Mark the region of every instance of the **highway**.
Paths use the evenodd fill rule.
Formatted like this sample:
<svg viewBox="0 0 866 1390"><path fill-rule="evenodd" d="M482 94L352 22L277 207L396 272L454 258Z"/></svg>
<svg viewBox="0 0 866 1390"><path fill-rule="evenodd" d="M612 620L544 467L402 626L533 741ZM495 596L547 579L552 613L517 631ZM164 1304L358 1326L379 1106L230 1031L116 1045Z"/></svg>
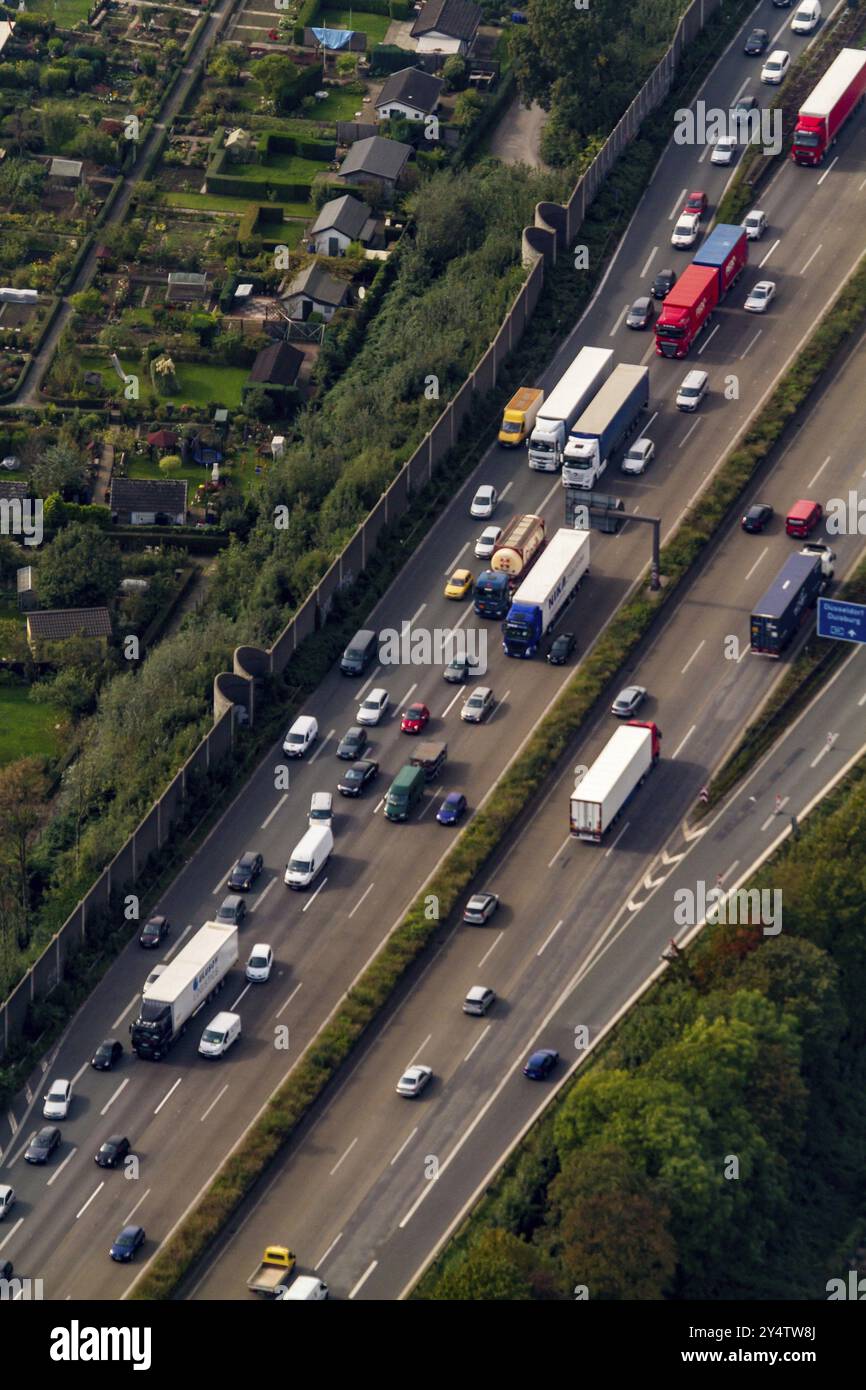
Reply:
<svg viewBox="0 0 866 1390"><path fill-rule="evenodd" d="M313 756L291 770L290 792L275 791L275 770L284 760L276 744L159 905L175 924L171 949L216 911L233 860L246 849L260 849L267 865L242 934L242 962L259 939L273 944L278 964L269 983L245 988L240 972L164 1063L151 1065L126 1056L114 1074L96 1075L86 1065L96 1044L109 1033L125 1038L137 996L155 957L130 944L77 1016L45 1074L76 1077L76 1092L62 1147L47 1169L27 1168L20 1154L40 1119L36 1106L18 1106L4 1133L0 1181L14 1183L19 1201L0 1232L0 1248L21 1274L43 1278L46 1298L118 1299L128 1290L134 1275L107 1260L107 1245L130 1216L147 1228L146 1260L179 1220L403 913L454 839L433 821L433 805L446 790L462 788L476 809L572 672L507 660L498 649L498 632L490 624L490 683L498 703L487 725L468 726L458 717L463 694L442 681L440 665L371 671L363 683L331 673L305 711L317 715L324 738ZM644 480L604 479L636 509L663 516L667 535L852 268L863 248L850 233L862 212L864 171L855 147L860 117L839 144L839 159L827 176L786 164L762 200L772 224L746 277L720 315L718 329L685 364L649 357L656 462ZM665 737L664 761L645 794L660 799L652 817L632 820L602 854L566 844L550 870L543 870L568 828L560 789L553 830L532 847L551 800L535 809L512 863L524 865L488 940L507 964L513 923L543 919L552 937L540 960L587 950L602 930L610 902L621 902L691 800L719 748L718 734L756 707L777 669L754 658L720 673L708 621L722 611L746 640L749 603L766 585L758 568L743 573L726 563L701 611L677 613L676 656L647 680ZM477 483L491 481L501 490L497 524L514 512L541 511L552 528L562 521L562 490L557 475L532 473L522 456L492 448L372 615L376 627L443 629L470 621L469 610L441 597L445 576L459 562L473 567L470 544L486 523L471 521L467 506ZM690 148L670 146L629 228L601 293L543 380L547 389L583 343L614 347L621 361L652 354L651 339L621 327L622 311L659 265L689 258L666 247L673 216L686 190L703 186L717 200L728 176ZM392 695L392 716L371 734L372 753L383 765L379 791L338 807L335 854L314 893L290 894L280 882L287 857L304 830L311 792L334 789L340 769L333 751L367 689L382 684ZM627 528L618 538L593 534L591 577L559 627L574 628L585 653L648 560L646 528ZM394 718L409 699L424 699L434 715L428 733L448 739L449 755L443 779L406 827L384 824L379 800L412 748ZM325 1253L327 1230L347 1227L365 1193L379 1187L381 1137L362 1132L335 1174L352 1173L351 1206L335 1201L327 1222L300 1223L287 1233L305 1265ZM224 1062L208 1063L195 1054L201 1023L237 1001L244 1037ZM527 1036L527 1013L537 1024L551 1004L551 991L530 982L518 1012L511 985L522 978L524 953L516 951L512 977L499 978L518 1052ZM739 43L719 62L703 98L726 106L757 72ZM351 1293L383 1228L343 1243L333 1275L337 1291ZM710 370L712 393L694 420L681 417L671 405L674 387L693 364ZM427 1032L402 1036L397 1014L376 1107L391 1104L398 1071L425 1041ZM127 1133L141 1162L134 1176L98 1172L91 1157L106 1135ZM780 284L778 305L759 321L738 308L766 255ZM458 1129L466 1106L490 1094L469 1079L451 1087L436 1055L437 1082L423 1108L443 1097ZM819 465L796 450L785 458L778 506L804 491ZM698 713L721 689L727 693L714 720L714 748L704 748ZM855 485L842 455L820 474L820 488ZM780 16L765 2L750 19L774 32ZM722 377L734 370L740 377L739 399L723 400ZM580 761L587 762L603 737L599 728L581 740ZM788 543L777 535L764 564L767 578ZM582 938L575 940L566 926L579 897ZM238 1273L234 1270L215 1297L236 1297ZM288 1053L273 1045L281 1024L291 1030ZM755 563L762 538L737 538ZM832 431L834 446L848 412L837 404ZM596 999L593 1024L608 1016L604 990ZM545 873L543 914L539 911L537 873ZM673 679L702 640L688 671ZM212 1278L226 1279L221 1261Z"/></svg>

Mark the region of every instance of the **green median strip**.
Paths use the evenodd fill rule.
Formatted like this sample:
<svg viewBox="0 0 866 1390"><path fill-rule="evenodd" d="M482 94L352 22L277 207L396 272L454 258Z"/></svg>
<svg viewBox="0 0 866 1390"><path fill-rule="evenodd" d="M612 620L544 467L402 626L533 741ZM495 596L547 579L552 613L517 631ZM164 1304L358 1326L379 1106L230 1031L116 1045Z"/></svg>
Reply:
<svg viewBox="0 0 866 1390"><path fill-rule="evenodd" d="M864 258L746 434L740 446L732 452L661 553L661 570L667 584L654 596L643 586L616 614L559 699L497 785L496 793L476 816L394 933L345 999L332 1021L322 1030L221 1169L203 1197L156 1256L130 1296L136 1299L169 1299L279 1152L388 1002L409 966L420 956L519 817L545 785L595 705L730 514L741 493L844 344L866 321L866 262ZM431 899L437 900L438 914L430 916Z"/></svg>

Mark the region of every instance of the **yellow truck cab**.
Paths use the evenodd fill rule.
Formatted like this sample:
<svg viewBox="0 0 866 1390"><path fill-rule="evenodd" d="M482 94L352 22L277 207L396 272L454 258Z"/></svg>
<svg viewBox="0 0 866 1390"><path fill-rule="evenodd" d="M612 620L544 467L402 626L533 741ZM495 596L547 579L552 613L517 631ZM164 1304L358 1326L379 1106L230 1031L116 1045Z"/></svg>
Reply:
<svg viewBox="0 0 866 1390"><path fill-rule="evenodd" d="M540 388L531 388L521 387L512 397L506 405L498 437L499 444L505 447L517 447L526 442L533 429L539 410L544 398L544 391Z"/></svg>
<svg viewBox="0 0 866 1390"><path fill-rule="evenodd" d="M248 1288L252 1291L273 1297L280 1293L287 1284L296 1263L296 1255L285 1246L273 1245L265 1248L262 1260L255 1272L247 1282Z"/></svg>

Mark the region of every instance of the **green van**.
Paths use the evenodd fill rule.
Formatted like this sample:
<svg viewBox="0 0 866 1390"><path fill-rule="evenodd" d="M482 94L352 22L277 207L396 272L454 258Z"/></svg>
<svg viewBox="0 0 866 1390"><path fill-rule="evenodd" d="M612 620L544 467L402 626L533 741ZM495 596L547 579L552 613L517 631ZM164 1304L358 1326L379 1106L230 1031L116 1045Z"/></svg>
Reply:
<svg viewBox="0 0 866 1390"><path fill-rule="evenodd" d="M395 777L386 796L384 812L387 819L393 821L403 821L407 820L414 806L422 799L425 785L425 777L423 768L406 764Z"/></svg>

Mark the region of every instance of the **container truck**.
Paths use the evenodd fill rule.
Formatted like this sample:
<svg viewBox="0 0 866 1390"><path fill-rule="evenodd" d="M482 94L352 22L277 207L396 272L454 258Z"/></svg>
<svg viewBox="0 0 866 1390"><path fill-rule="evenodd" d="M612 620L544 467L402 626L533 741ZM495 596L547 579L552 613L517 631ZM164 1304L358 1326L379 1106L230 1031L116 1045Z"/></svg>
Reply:
<svg viewBox="0 0 866 1390"><path fill-rule="evenodd" d="M791 157L797 164L811 166L820 165L827 151L836 140L844 124L861 103L866 92L866 51L844 48L837 56L799 111L793 137Z"/></svg>
<svg viewBox="0 0 866 1390"><path fill-rule="evenodd" d="M497 442L504 447L517 447L527 440L534 426L539 410L544 398L544 391L540 388L521 387L512 397L505 407Z"/></svg>
<svg viewBox="0 0 866 1390"><path fill-rule="evenodd" d="M641 784L660 756L661 732L653 722L629 721L616 731L572 793L570 805L570 833L583 840L600 843L605 833L621 813L628 800Z"/></svg>
<svg viewBox="0 0 866 1390"><path fill-rule="evenodd" d="M165 1055L195 1014L222 986L228 973L238 959L238 931L236 926L207 922L192 938L176 957L153 982L145 986L140 1003L138 1017L130 1026L131 1046L140 1058L158 1060Z"/></svg>
<svg viewBox="0 0 866 1390"><path fill-rule="evenodd" d="M719 224L708 237L683 275L665 299L655 326L657 354L670 358L684 358L696 338L707 325L715 308L736 282L748 262L748 238L742 225Z"/></svg>
<svg viewBox="0 0 866 1390"><path fill-rule="evenodd" d="M426 741L417 746L416 750L410 758L410 766L423 769L425 781L431 781L438 775L447 758L447 743L440 741Z"/></svg>
<svg viewBox="0 0 866 1390"><path fill-rule="evenodd" d="M542 471L557 471L560 466L567 437L571 427L612 372L614 355L611 349L583 347L540 409L528 446L528 460L530 468Z"/></svg>
<svg viewBox="0 0 866 1390"><path fill-rule="evenodd" d="M776 658L780 657L809 611L832 580L834 553L826 547L806 548L790 556L772 584L754 608L750 619L751 652Z"/></svg>
<svg viewBox="0 0 866 1390"><path fill-rule="evenodd" d="M562 481L565 486L593 489L605 470L611 455L636 429L649 400L649 369L643 366L619 364L571 430L564 453Z"/></svg>
<svg viewBox="0 0 866 1390"><path fill-rule="evenodd" d="M515 588L539 556L545 545L545 524L542 517L531 514L524 514L515 517L505 526L493 550L490 567L493 571L506 574Z"/></svg>
<svg viewBox="0 0 866 1390"><path fill-rule="evenodd" d="M473 592L473 604L475 613L480 617L498 619L504 619L511 605L512 589L509 577L506 573L485 570L480 573L476 581Z"/></svg>
<svg viewBox="0 0 866 1390"><path fill-rule="evenodd" d="M574 593L589 568L590 532L563 529L558 530L549 543L542 558L516 592L503 628L503 651L510 657L531 658L548 630Z"/></svg>

